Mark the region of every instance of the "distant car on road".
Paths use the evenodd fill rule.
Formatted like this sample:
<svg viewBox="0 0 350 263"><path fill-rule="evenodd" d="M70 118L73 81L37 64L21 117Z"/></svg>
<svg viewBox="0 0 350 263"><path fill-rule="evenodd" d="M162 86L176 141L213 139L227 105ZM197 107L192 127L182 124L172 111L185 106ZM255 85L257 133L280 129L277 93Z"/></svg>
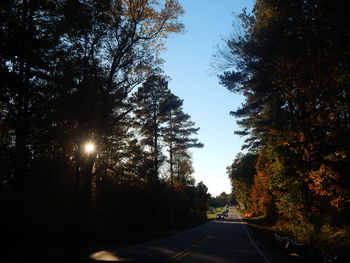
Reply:
<svg viewBox="0 0 350 263"><path fill-rule="evenodd" d="M216 219L221 220L219 219L224 219L225 216L221 213L219 214L217 214Z"/></svg>

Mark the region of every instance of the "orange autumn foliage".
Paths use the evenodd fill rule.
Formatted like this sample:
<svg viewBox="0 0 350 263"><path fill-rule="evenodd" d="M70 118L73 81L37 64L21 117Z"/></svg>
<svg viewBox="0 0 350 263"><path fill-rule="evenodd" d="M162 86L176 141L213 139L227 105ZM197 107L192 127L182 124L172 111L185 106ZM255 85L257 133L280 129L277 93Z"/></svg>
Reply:
<svg viewBox="0 0 350 263"><path fill-rule="evenodd" d="M329 166L325 165L321 165L321 167L317 170L313 170L308 173L308 178L304 179L308 184L309 188L314 195L319 196L326 197L329 201L330 204L338 209L340 209L344 206L346 202L345 191L343 187L341 186L342 182L342 177L337 173L332 170Z"/></svg>
<svg viewBox="0 0 350 263"><path fill-rule="evenodd" d="M269 192L269 186L268 177L263 173L264 172L258 171L254 178L254 184L252 185L251 192L251 198L252 204L251 211L256 214L261 214L259 215L267 216L269 212L272 202L271 194Z"/></svg>

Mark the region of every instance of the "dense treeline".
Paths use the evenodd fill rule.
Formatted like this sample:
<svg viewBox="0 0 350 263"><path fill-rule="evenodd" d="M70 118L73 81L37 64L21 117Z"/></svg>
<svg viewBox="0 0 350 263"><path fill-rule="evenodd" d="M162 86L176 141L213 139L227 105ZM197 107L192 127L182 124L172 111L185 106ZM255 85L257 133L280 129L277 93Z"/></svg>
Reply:
<svg viewBox="0 0 350 263"><path fill-rule="evenodd" d="M60 1L46 0L5 0L0 2L0 77L1 81L0 104L0 158L1 220L3 240L7 240L6 252L15 255L40 244L52 247L65 244L77 244L76 240L92 241L112 239L123 233L172 229L206 219L208 194L206 186L202 183L195 184L189 148L204 146L194 138L198 130L182 108L183 101L170 91L166 77L162 74L160 52L163 47L163 41L169 34L181 32L184 26L177 20L184 12L177 0L155 1L132 0L122 1L64 0Z"/></svg>
<svg viewBox="0 0 350 263"><path fill-rule="evenodd" d="M242 106L231 114L241 119L237 122L244 128L236 134L248 136L245 147L248 153L237 156L229 171L234 193L241 207L257 214L277 218L276 226L278 230L301 242L306 243L325 251L343 253L350 247L350 176L350 95L349 91L350 29L348 25L349 1L309 0L257 0L252 15L244 12L240 15L242 34L237 34L226 41L227 49L219 51L227 69L220 77L221 83L232 92L243 94L246 98Z"/></svg>
<svg viewBox="0 0 350 263"><path fill-rule="evenodd" d="M226 192L222 192L222 193L218 195L213 197L214 196L210 197L210 198L208 202L209 207L214 208L227 206L225 205L233 205L237 202L232 194L227 194Z"/></svg>

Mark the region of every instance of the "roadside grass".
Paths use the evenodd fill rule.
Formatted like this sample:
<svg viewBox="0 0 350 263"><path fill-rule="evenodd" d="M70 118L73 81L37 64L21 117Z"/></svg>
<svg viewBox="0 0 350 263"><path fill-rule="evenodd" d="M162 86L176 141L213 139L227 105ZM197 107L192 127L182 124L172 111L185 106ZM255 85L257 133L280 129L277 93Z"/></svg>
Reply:
<svg viewBox="0 0 350 263"><path fill-rule="evenodd" d="M261 245L269 252L270 258L274 262L297 263L305 262L299 258L293 257L276 241L274 234L276 230L275 221L273 218L269 218L261 216L255 216L248 218L244 216L242 212L237 210L241 217L247 224L249 231L253 236L255 241L256 241Z"/></svg>
<svg viewBox="0 0 350 263"><path fill-rule="evenodd" d="M251 217L246 217L244 212L243 212L238 209L236 209L236 211L239 215L249 226L270 232L274 233L275 230L276 232L276 223L274 219L270 217L271 218L266 217L262 215L255 215Z"/></svg>
<svg viewBox="0 0 350 263"><path fill-rule="evenodd" d="M276 262L293 263L301 263L336 262L350 262L350 258L349 253L345 250L338 252L338 258L334 261L329 261L324 258L324 254L319 250L309 245L306 245L299 248L290 244L289 242L285 243L281 243L276 240L275 235L276 230L277 232L276 223L273 218L268 218L260 216L245 218L244 214L240 213L242 219L246 222L251 234L254 236L255 241L257 241L265 247L271 254L275 256Z"/></svg>
<svg viewBox="0 0 350 263"><path fill-rule="evenodd" d="M265 216L258 216L247 218L243 217L245 216L243 215L240 216L247 222L249 226L263 230L273 233L276 231L276 227L275 222L273 219L264 217Z"/></svg>
<svg viewBox="0 0 350 263"><path fill-rule="evenodd" d="M224 207L218 207L216 208L210 208L208 212L207 210L207 219L210 220L215 219L217 214L222 212L224 209Z"/></svg>

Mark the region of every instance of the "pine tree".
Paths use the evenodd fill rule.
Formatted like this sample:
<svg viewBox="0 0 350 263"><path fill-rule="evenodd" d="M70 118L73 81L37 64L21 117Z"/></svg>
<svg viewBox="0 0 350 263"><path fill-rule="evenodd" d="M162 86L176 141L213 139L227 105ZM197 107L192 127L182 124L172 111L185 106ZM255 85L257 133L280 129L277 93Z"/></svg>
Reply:
<svg viewBox="0 0 350 263"><path fill-rule="evenodd" d="M190 137L197 133L200 128L194 128L194 123L190 120L190 116L184 113L182 107L183 101L173 94L171 92L168 87L168 83L165 78L158 76L152 76L142 86L135 95L134 101L135 105L134 113L136 122L135 123L140 132L143 136L142 143L147 146L150 147L154 165L154 177L159 178L158 170L165 158L162 149L166 146L168 147L170 172L170 181L173 185L174 173L174 164L176 159L179 163L178 167L185 164L184 156L190 161L190 157L187 153L187 149L195 147L203 147L203 144L199 143L198 139ZM191 173L190 167L187 172Z"/></svg>
<svg viewBox="0 0 350 263"><path fill-rule="evenodd" d="M56 32L57 24L57 10L54 1L3 1L0 6L1 21L0 38L0 58L1 96L0 100L1 108L2 131L6 132L0 137L5 139L5 143L2 147L5 152L4 156L11 159L13 163L7 163L4 167L11 167L8 171L12 177L7 179L7 183L12 181L12 185L19 194L25 190L27 181L32 174L33 163L29 162L33 156L42 154L35 150L35 142L40 136L40 119L45 119L45 112L38 107L45 97L45 88L53 82L50 74L54 67L55 52L59 36Z"/></svg>
<svg viewBox="0 0 350 263"><path fill-rule="evenodd" d="M153 162L153 180L159 179L159 168L163 160L160 141L162 126L165 121L164 117L165 111L166 98L170 92L168 88L168 83L164 77L154 75L148 78L146 82L140 87L135 95L134 100L135 109L133 112L135 115L135 126L142 137L141 142L144 146L149 146L151 155Z"/></svg>
<svg viewBox="0 0 350 263"><path fill-rule="evenodd" d="M175 176L174 169L174 165L177 161L177 177L185 176L185 172L184 168L188 165L187 173L190 174L191 170L188 161L190 160L190 156L188 155L187 150L191 148L200 148L204 146L202 143L198 142L198 138L191 138L198 133L199 129L194 127L195 123L190 120L190 116L184 113L182 107L183 101L173 94L168 94L164 107L164 120L166 124L162 131L164 143L168 146L169 157L170 175L170 181L173 185Z"/></svg>

